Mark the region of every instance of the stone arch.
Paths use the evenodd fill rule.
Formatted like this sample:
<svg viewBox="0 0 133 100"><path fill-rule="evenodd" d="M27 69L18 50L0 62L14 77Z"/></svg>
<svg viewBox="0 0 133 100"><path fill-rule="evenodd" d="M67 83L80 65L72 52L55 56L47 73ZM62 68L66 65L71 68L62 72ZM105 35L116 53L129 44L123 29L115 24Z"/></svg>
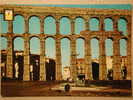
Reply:
<svg viewBox="0 0 133 100"><path fill-rule="evenodd" d="M85 22L83 18L81 17L76 17L75 20L75 34L79 34L81 31L85 30Z"/></svg>
<svg viewBox="0 0 133 100"><path fill-rule="evenodd" d="M24 55L23 57L24 53L24 39L21 37L14 37L13 40L13 48L14 46L13 53L13 66L14 64L13 69L13 76L14 78L19 80L23 80L23 76L24 66Z"/></svg>
<svg viewBox="0 0 133 100"><path fill-rule="evenodd" d="M112 18L107 17L107 18L104 19L104 30L107 31L113 31L113 22Z"/></svg>
<svg viewBox="0 0 133 100"><path fill-rule="evenodd" d="M81 39L85 40L85 37L83 36L78 35L75 39Z"/></svg>
<svg viewBox="0 0 133 100"><path fill-rule="evenodd" d="M4 15L2 14L0 14L0 23L1 21L0 29L3 29L1 30L0 31L0 33L7 33L8 31L8 21L4 21Z"/></svg>
<svg viewBox="0 0 133 100"><path fill-rule="evenodd" d="M46 79L47 81L51 80L55 80L56 78L55 74L57 70L56 69L56 61L55 63L56 59L56 41L55 37L51 36L47 36L46 38L45 36L45 54L44 52L46 59L45 65L46 64L45 66L46 70Z"/></svg>
<svg viewBox="0 0 133 100"><path fill-rule="evenodd" d="M94 37L90 39L91 51L91 56L92 62L91 60L92 66L92 76L93 80L99 80L99 71L100 73L99 68L100 70L99 65L99 51L100 53L99 49L100 51L99 46L99 39L95 37Z"/></svg>
<svg viewBox="0 0 133 100"><path fill-rule="evenodd" d="M64 38L66 38L71 41L72 40L71 37L67 36L64 36L60 38L60 40Z"/></svg>
<svg viewBox="0 0 133 100"><path fill-rule="evenodd" d="M65 17L65 18L69 18L67 19L71 20L71 17L70 16L62 15L64 16L60 16L59 19L60 20Z"/></svg>
<svg viewBox="0 0 133 100"><path fill-rule="evenodd" d="M61 41L61 55L62 69L62 73L63 79L67 80L65 79L70 78L70 75L69 75L65 76L64 69L66 67L70 68L70 57L71 53L70 46L70 39L66 38L62 38ZM68 73L70 74L70 70L68 70L69 72Z"/></svg>
<svg viewBox="0 0 133 100"><path fill-rule="evenodd" d="M127 41L128 41L128 38L125 36L123 36L119 38L120 39L118 40L123 39Z"/></svg>
<svg viewBox="0 0 133 100"><path fill-rule="evenodd" d="M114 40L113 36L109 36L104 39L111 39L113 42Z"/></svg>
<svg viewBox="0 0 133 100"><path fill-rule="evenodd" d="M55 47L56 49L55 45L55 41L56 42L54 38L50 37L49 37L45 39L45 45L46 43L45 47L46 45L45 49L46 47L45 54L47 58L55 58L56 56L56 52Z"/></svg>
<svg viewBox="0 0 133 100"><path fill-rule="evenodd" d="M76 20L76 18L83 18L81 19L85 20L84 16L75 16L74 20Z"/></svg>
<svg viewBox="0 0 133 100"><path fill-rule="evenodd" d="M95 37L93 37L93 39L92 37L90 41L91 45L91 51L92 59L95 58L93 59L98 58L99 58L99 39Z"/></svg>
<svg viewBox="0 0 133 100"><path fill-rule="evenodd" d="M100 38L100 37L93 35L95 36L93 36L89 39L97 39L99 42Z"/></svg>
<svg viewBox="0 0 133 100"><path fill-rule="evenodd" d="M76 41L76 48L77 58L84 58L85 56L85 39L81 38L77 38Z"/></svg>
<svg viewBox="0 0 133 100"><path fill-rule="evenodd" d="M6 50L7 48L7 37L0 37L0 39L1 43L0 41L1 48L0 49L2 50Z"/></svg>
<svg viewBox="0 0 133 100"><path fill-rule="evenodd" d="M29 20L33 17L37 17L40 21L40 16L35 14L30 15L28 16L28 20Z"/></svg>
<svg viewBox="0 0 133 100"><path fill-rule="evenodd" d="M29 38L29 40L33 38L38 38L39 39L41 38L37 35L30 35Z"/></svg>
<svg viewBox="0 0 133 100"><path fill-rule="evenodd" d="M52 16L47 16L46 18L45 16L44 23L44 33L49 34L56 34L56 21L54 17Z"/></svg>
<svg viewBox="0 0 133 100"><path fill-rule="evenodd" d="M25 38L21 35L22 36L18 35L14 35L16 36L13 36L12 40L14 41L16 38L20 38L24 39Z"/></svg>
<svg viewBox="0 0 133 100"><path fill-rule="evenodd" d="M45 38L45 40L48 38L53 38L55 40L56 39L55 36L49 35L51 36L47 35Z"/></svg>
<svg viewBox="0 0 133 100"><path fill-rule="evenodd" d="M120 17L118 21L118 30L121 31L122 31L122 35L127 35L127 22L128 22L124 17Z"/></svg>
<svg viewBox="0 0 133 100"><path fill-rule="evenodd" d="M16 50L24 50L24 42L23 37L17 36L13 38L14 48ZM23 48L22 46L23 44ZM21 41L21 42L20 43L20 41ZM15 44L15 42L16 42L16 43ZM17 45L17 46L16 47L16 45Z"/></svg>
<svg viewBox="0 0 133 100"><path fill-rule="evenodd" d="M36 34L40 33L40 20L38 16L30 16L29 19L29 33L36 33Z"/></svg>
<svg viewBox="0 0 133 100"><path fill-rule="evenodd" d="M122 38L119 40L120 48L120 56L127 56L127 39L126 38Z"/></svg>
<svg viewBox="0 0 133 100"><path fill-rule="evenodd" d="M91 17L89 21L89 27L91 31L99 31L99 26L100 22L98 17Z"/></svg>
<svg viewBox="0 0 133 100"><path fill-rule="evenodd" d="M24 33L25 29L25 24L24 17L21 15L17 15L14 17L13 26L13 33L17 33L20 34Z"/></svg>
<svg viewBox="0 0 133 100"><path fill-rule="evenodd" d="M128 23L128 21L126 17L122 16L120 16L119 19L123 19L124 20Z"/></svg>
<svg viewBox="0 0 133 100"><path fill-rule="evenodd" d="M111 38L107 38L105 41L105 50L106 60L106 64L107 68L106 66L107 70L107 78L108 80L112 80L113 78L113 39Z"/></svg>
<svg viewBox="0 0 133 100"><path fill-rule="evenodd" d="M121 64L120 62L121 71L121 75L122 79L127 79L127 73L129 72L128 65L127 61L128 62L127 50L128 52L127 47L127 40L128 42L127 38L122 38L119 40L120 48L120 60Z"/></svg>
<svg viewBox="0 0 133 100"><path fill-rule="evenodd" d="M39 37L34 36L29 38L31 39L29 40L30 44L30 53L33 54L40 54L40 47L39 43L40 45L40 41ZM33 43L32 44L32 42L33 42Z"/></svg>
<svg viewBox="0 0 133 100"><path fill-rule="evenodd" d="M70 34L71 32L71 22L69 18L64 16L60 18L60 33L63 34Z"/></svg>
<svg viewBox="0 0 133 100"><path fill-rule="evenodd" d="M106 56L113 56L113 40L111 38L107 38L105 41L105 52Z"/></svg>
<svg viewBox="0 0 133 100"><path fill-rule="evenodd" d="M51 17L56 20L56 17L53 15L47 15L44 17L44 21L47 17Z"/></svg>
<svg viewBox="0 0 133 100"><path fill-rule="evenodd" d="M37 37L33 36L32 39L31 37L29 43L30 41L30 69L29 67L30 71L30 80L39 80L39 76L40 62L40 39Z"/></svg>
<svg viewBox="0 0 133 100"><path fill-rule="evenodd" d="M25 15L21 13L17 13L13 15L15 16L19 16L19 15L23 17L24 19L25 17Z"/></svg>

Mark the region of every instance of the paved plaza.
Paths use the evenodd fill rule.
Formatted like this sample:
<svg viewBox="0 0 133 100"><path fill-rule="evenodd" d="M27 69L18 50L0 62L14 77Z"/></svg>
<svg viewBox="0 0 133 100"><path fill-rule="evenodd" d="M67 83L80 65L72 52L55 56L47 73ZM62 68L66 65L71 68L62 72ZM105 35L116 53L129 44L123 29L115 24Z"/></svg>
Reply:
<svg viewBox="0 0 133 100"><path fill-rule="evenodd" d="M132 93L130 92L132 91L131 88L125 87L124 86L118 87L114 87L110 85L105 86L101 86L94 84L90 84L89 86L85 87L81 86L80 88L78 85L78 87L73 83L69 83L71 87L69 92L65 92L64 87L67 83L63 82L32 82L14 81L6 82L6 81L1 83L2 86L1 91L1 95L4 97L15 97L32 96L107 96L120 97L122 96L127 97L131 96Z"/></svg>

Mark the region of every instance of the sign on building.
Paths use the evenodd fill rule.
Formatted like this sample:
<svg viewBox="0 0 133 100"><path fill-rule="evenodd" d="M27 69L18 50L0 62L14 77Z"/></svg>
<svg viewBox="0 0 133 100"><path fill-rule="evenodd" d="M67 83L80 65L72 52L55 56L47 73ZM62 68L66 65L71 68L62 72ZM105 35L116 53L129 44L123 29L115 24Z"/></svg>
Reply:
<svg viewBox="0 0 133 100"><path fill-rule="evenodd" d="M5 9L4 12L4 20L7 21L12 21L13 19L13 10L9 9Z"/></svg>

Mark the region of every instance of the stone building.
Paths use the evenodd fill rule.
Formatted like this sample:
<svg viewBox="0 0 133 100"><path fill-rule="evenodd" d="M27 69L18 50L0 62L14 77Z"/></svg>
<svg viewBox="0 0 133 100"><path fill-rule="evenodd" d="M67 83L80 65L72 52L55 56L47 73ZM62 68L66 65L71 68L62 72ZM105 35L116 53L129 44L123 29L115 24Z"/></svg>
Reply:
<svg viewBox="0 0 133 100"><path fill-rule="evenodd" d="M71 78L70 70L70 66L65 66L67 67L63 67L63 72L62 77L63 75L63 80L67 80Z"/></svg>
<svg viewBox="0 0 133 100"><path fill-rule="evenodd" d="M78 58L76 61L76 67L77 71L76 69L77 77L77 78L81 78L81 79L85 78L85 70L86 72L85 65L85 59L83 58ZM94 79L95 75L97 76L95 77L98 77L100 76L96 74L99 73L99 61L101 61L97 58L93 58L91 62L92 62L92 74L93 72L92 76L94 80L95 78ZM111 71L112 70L113 72L113 57L111 56L106 56L106 64L107 68L106 73L107 71L107 77L108 75L110 70ZM126 68L127 64L127 57L126 56L122 56L120 57L121 61L120 65L121 69L121 76L123 76L123 67L125 66ZM113 79L113 75L112 73L112 77ZM106 78L108 79L108 77ZM100 78L96 78L98 79Z"/></svg>
<svg viewBox="0 0 133 100"><path fill-rule="evenodd" d="M86 72L85 65L85 59L81 58L78 58L76 61L76 63L77 67L76 65L77 69L76 67L77 72L76 70L77 74L77 78L79 79L83 79L84 78L85 80L85 70Z"/></svg>
<svg viewBox="0 0 133 100"><path fill-rule="evenodd" d="M20 51L16 50L15 50L13 54L14 54L13 59L14 63L13 61L13 78L11 79L23 80L23 75L24 69L23 71L24 65L23 61L24 55L24 53L21 49ZM30 54L30 63L29 72L29 76L31 81L34 80L39 80L39 73L40 73L39 69L40 59L39 60L40 55L36 54ZM46 71L46 79L47 81L54 80L55 80L55 60L51 58L46 58L45 63L46 67L45 65ZM1 60L2 62L0 66L1 66L1 74L2 78L6 78L7 77L6 74L7 69L6 62L7 51L5 50L1 50L1 57L2 55L1 59L2 58Z"/></svg>
<svg viewBox="0 0 133 100"><path fill-rule="evenodd" d="M38 75L39 80L44 81L46 80L46 75L45 58L45 42L46 38L51 37L55 39L56 52L55 67L55 80L62 80L61 67L62 66L61 61L61 39L66 38L68 38L70 41L71 57L70 55L71 60L70 64L71 68L71 75L74 80L76 80L76 39L80 38L84 39L85 45L85 62L84 66L86 70L85 72L85 76L87 80L91 80L93 79L92 74L91 53L90 41L92 38L96 38L99 42L99 71L98 76L99 74L99 80L107 80L107 67L106 63L105 46L105 40L107 39L111 39L113 43L113 63L112 67L113 71L113 80L120 80L122 79L121 74L121 70L120 63L121 65L120 52L120 46L119 40L124 39L127 43L127 79L131 81L131 26L131 18L132 10L106 9L84 8L73 8L51 7L41 7L25 6L5 5L1 5L0 8L0 14L4 15L6 10L14 11L13 12L13 16L21 15L24 19L24 25L25 29L23 34L18 34L13 32L13 21L8 21L8 31L5 35L5 33L0 33L1 37L3 37L7 39L7 49L6 66L8 66L6 70L6 75L9 79L14 77L13 70L13 51L14 49L13 42L15 38L19 37L23 38L24 42L24 55L23 59L24 64L23 71L23 80L26 81L30 80L29 70L30 66L30 46L29 42L32 37L36 37L39 38L40 42L40 56L38 56L39 62L39 77ZM44 33L44 19L49 16L52 16L55 20L56 30L56 34L52 35ZM40 33L36 34L33 34L29 33L29 20L32 16L36 16L39 18L40 24ZM69 34L65 35L61 34L60 31L60 19L65 16L70 19L71 32ZM85 29L80 32L80 34L75 34L75 20L77 17L81 17L84 21ZM127 25L127 35L125 35L119 30L118 25L118 19L122 19L126 21ZM89 21L93 18L94 18L98 20L98 30L90 30L90 25ZM108 18L112 21L113 29L112 31L105 30L105 24L104 20L106 19Z"/></svg>

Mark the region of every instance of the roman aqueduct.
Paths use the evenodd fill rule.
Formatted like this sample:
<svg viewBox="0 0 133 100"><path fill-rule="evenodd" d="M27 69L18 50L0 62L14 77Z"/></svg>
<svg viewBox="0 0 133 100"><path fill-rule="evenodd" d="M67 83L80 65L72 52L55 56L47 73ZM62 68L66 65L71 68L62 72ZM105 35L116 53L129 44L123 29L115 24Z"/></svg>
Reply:
<svg viewBox="0 0 133 100"><path fill-rule="evenodd" d="M9 9L13 10L14 16L20 15L23 16L25 24L24 26L26 31L22 34L13 33L13 21L8 21L8 31L5 35L5 33L1 33L1 37L3 37L7 38L7 72L6 70L7 77L11 78L13 74L12 70L13 62L13 43L14 39L18 37L22 37L24 40L24 67L23 80L29 80L29 67L30 59L29 54L30 56L29 45L30 47L29 41L32 37L36 37L39 38L40 42L40 71L39 75L41 76L40 80L46 80L45 65L44 58L45 60L45 39L49 37L51 37L55 39L56 52L56 80L62 80L61 73L61 43L61 39L66 38L70 39L71 59L71 68L72 72L71 74L73 79L77 78L76 77L76 38L80 38L84 39L85 43L85 78L89 80L92 80L91 57L91 52L90 41L93 37L94 38L98 39L99 43L99 64L100 68L99 73L99 79L102 80L106 80L107 72L105 49L105 40L109 38L113 41L113 79L116 80L121 80L121 71L119 66L121 62L120 61L120 47L119 40L124 38L127 42L127 79L131 81L131 11L129 10L107 9L85 8L73 8L51 7L45 7L25 6L5 5L1 5L0 8L0 14L4 14L5 9ZM44 29L44 19L49 16L51 16L55 19L56 29L56 34L53 35L49 34L45 34ZM39 18L40 22L40 33L36 34L30 34L29 31L29 20L32 16L36 16ZM70 26L71 31L70 33L65 35L60 33L60 20L62 17L66 17L70 19L71 28ZM75 34L75 19L77 18L80 17L84 20L85 24L85 30L81 31L80 34ZM127 35L123 35L121 31L118 30L118 21L120 18L124 19L127 23ZM90 30L89 27L89 20L92 18L96 18L99 22L99 30L95 31ZM113 31L105 31L104 25L105 27L104 21L107 17L108 18L112 20L113 24Z"/></svg>

